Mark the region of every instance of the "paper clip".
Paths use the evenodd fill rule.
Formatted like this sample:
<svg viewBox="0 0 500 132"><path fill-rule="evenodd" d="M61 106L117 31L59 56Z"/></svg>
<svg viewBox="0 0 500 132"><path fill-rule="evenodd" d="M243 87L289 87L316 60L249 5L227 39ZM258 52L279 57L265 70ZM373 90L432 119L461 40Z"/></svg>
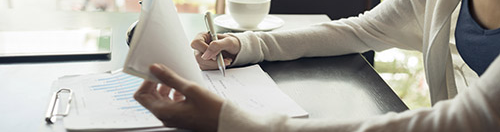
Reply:
<svg viewBox="0 0 500 132"><path fill-rule="evenodd" d="M67 116L69 113L70 108L71 104L70 104L72 99L73 93L71 89L63 88L61 89L60 89L56 92L53 93L51 100L49 104L47 112L45 117L45 121L50 124L54 123L56 118L53 117L62 116ZM59 94L65 92L69 93L68 101L66 105L66 109L64 113L57 113L57 109L56 107L58 106L59 102L60 99Z"/></svg>

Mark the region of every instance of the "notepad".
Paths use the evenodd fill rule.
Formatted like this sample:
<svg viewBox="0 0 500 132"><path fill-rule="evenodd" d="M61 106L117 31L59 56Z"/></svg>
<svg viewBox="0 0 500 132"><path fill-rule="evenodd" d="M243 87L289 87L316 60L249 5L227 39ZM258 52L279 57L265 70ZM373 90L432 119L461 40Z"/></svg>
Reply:
<svg viewBox="0 0 500 132"><path fill-rule="evenodd" d="M70 130L107 130L157 128L164 125L132 97L134 93L143 81L143 79L118 71L116 72L63 77L53 83L53 90L61 88L72 88L74 95L72 105L69 115L63 119L65 127ZM261 69L259 65L255 65L247 67L228 69L225 78L217 71L204 71L200 73L203 75L204 84L210 91L227 100L237 105L243 109L255 112L272 112L287 115L291 117L307 117L308 113L297 104L288 96L282 92L270 77Z"/></svg>

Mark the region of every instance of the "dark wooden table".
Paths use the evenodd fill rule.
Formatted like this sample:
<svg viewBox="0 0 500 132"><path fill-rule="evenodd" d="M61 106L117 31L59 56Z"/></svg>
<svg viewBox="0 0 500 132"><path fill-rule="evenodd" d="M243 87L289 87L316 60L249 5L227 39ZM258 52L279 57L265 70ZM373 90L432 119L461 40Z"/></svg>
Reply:
<svg viewBox="0 0 500 132"><path fill-rule="evenodd" d="M360 54L351 54L342 56L328 57L302 58L297 60L273 62L264 62L260 63L263 70L267 72L280 88L306 110L310 113L309 118L329 118L340 119L361 118L386 113L391 111L400 112L409 109L366 61Z"/></svg>

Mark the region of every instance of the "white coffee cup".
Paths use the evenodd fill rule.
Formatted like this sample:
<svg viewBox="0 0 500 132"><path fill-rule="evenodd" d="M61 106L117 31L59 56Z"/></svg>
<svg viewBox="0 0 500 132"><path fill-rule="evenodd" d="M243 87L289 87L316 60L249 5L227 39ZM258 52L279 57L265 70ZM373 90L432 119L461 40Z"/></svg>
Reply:
<svg viewBox="0 0 500 132"><path fill-rule="evenodd" d="M269 12L270 4L270 0L227 0L227 5L229 9L229 13L236 22L237 22L240 27L245 28L253 28L257 27L268 14Z"/></svg>

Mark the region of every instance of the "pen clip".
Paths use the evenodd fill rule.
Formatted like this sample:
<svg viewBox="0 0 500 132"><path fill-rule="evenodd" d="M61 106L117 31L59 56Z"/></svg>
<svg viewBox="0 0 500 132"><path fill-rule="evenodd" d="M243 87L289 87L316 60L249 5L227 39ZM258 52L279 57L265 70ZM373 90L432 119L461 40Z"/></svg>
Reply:
<svg viewBox="0 0 500 132"><path fill-rule="evenodd" d="M211 35L213 33L209 32L212 30L210 30L207 17L208 17L208 12L204 15L204 19L205 27L206 27L209 34Z"/></svg>
<svg viewBox="0 0 500 132"><path fill-rule="evenodd" d="M216 33L214 28L213 25L213 21L211 16L211 12L209 12L207 11L204 16L204 19L207 30L210 35L210 36L212 40L213 41L218 39L217 37L217 33Z"/></svg>

